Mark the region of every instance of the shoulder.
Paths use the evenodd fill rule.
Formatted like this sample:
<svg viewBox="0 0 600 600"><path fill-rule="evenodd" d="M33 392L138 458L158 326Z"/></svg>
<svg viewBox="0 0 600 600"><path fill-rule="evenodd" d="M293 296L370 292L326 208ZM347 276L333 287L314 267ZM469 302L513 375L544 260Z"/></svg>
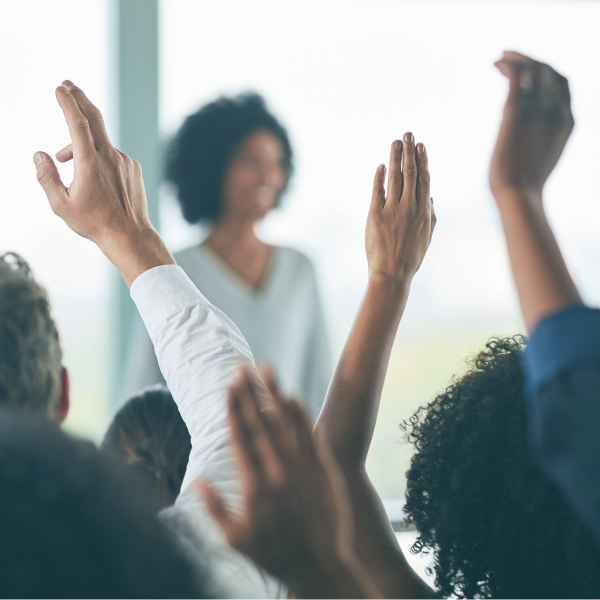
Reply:
<svg viewBox="0 0 600 600"><path fill-rule="evenodd" d="M310 258L302 252L292 248L284 246L273 246L274 251L277 252L279 260L287 265L287 269L292 268L297 271L304 272L310 274L314 274L314 267Z"/></svg>

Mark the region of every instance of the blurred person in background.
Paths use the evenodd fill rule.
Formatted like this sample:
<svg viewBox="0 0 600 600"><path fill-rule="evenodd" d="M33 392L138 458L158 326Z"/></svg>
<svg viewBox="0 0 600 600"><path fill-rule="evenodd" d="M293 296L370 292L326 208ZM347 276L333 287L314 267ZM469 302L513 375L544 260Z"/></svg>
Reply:
<svg viewBox="0 0 600 600"><path fill-rule="evenodd" d="M190 435L170 392L165 386L157 385L145 389L127 400L114 417L102 441L102 448L125 464L135 468L139 473L144 486L159 510L173 504L180 491L186 470L191 449L191 440Z"/></svg>
<svg viewBox="0 0 600 600"><path fill-rule="evenodd" d="M192 568L163 525L154 518L154 512L124 467L99 452L91 443L77 440L61 431L58 424L42 416L33 417L22 411L2 410L0 414L0 555L0 596L4 598L199 598L214 597L214 591L209 591L198 565Z"/></svg>
<svg viewBox="0 0 600 600"><path fill-rule="evenodd" d="M293 172L293 154L286 130L268 110L259 94L246 94L231 98L222 97L206 105L187 118L169 145L166 164L166 176L176 189L184 218L191 224L208 223L211 228L205 242L175 254L174 258L210 302L222 310L238 327L247 341L257 363L268 362L278 371L283 389L304 399L314 419L319 413L332 372L330 350L313 266L305 255L290 248L270 245L260 240L255 231L256 224L279 205ZM140 327L134 337L125 389L132 393L145 386L163 381L147 332Z"/></svg>

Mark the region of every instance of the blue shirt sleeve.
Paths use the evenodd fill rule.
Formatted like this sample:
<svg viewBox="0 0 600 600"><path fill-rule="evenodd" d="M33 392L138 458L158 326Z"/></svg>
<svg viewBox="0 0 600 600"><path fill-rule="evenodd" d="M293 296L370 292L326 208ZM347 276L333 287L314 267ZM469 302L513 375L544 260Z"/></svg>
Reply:
<svg viewBox="0 0 600 600"><path fill-rule="evenodd" d="M532 335L525 353L525 373L528 392L535 393L562 372L572 368L587 365L600 364L600 310L580 305L572 305L542 320L538 325Z"/></svg>
<svg viewBox="0 0 600 600"><path fill-rule="evenodd" d="M543 320L534 331L524 357L531 443L543 469L563 490L566 496L600 540L600 310L577 305L566 308Z"/></svg>

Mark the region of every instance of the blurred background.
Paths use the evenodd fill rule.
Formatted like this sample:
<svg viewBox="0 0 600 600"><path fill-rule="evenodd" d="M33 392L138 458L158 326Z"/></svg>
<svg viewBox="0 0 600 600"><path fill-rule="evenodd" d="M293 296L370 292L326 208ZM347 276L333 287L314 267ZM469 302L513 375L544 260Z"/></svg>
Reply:
<svg viewBox="0 0 600 600"><path fill-rule="evenodd" d="M271 214L260 226L261 237L269 242L299 248L315 262L335 362L343 346L366 283L364 229L374 171L379 163L387 161L390 143L408 130L427 145L438 224L430 251L415 280L391 360L368 469L393 518L399 511L410 452L399 424L446 385L491 336L522 331L499 222L487 183L487 171L507 86L493 65L504 49L514 49L550 63L570 79L576 127L562 159L547 187L548 212L575 278L589 303L600 304L600 193L594 182L600 159L600 92L599 3L588 1L411 2L367 0L272 1L132 0L24 0L0 4L0 69L4 82L0 115L0 169L1 187L0 250L21 252L50 293L72 381L72 410L65 426L76 434L98 440L119 403L134 311L116 271L91 243L76 236L51 212L35 178L32 156L39 149L53 154L70 141L53 89L65 78L73 80L101 108L115 143L143 164L153 220L173 252L201 241L205 232L184 222L170 187L160 183L160 150L188 113L221 94L257 90L288 129L296 156L296 172L282 209ZM60 166L66 182L72 175L71 165Z"/></svg>

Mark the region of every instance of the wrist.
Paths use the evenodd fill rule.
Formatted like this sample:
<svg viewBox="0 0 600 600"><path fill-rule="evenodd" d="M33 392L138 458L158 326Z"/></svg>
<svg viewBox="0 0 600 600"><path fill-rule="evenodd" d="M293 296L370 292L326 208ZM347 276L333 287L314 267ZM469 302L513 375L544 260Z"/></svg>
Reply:
<svg viewBox="0 0 600 600"><path fill-rule="evenodd" d="M498 205L501 206L507 203L526 203L524 202L542 205L542 190L534 188L521 188L514 186L509 186L493 191L493 195Z"/></svg>
<svg viewBox="0 0 600 600"><path fill-rule="evenodd" d="M395 294L393 293L401 294L409 291L412 281L413 275L402 274L394 274L392 275L383 271L374 269L369 271L368 282L368 287L375 287L385 289L386 293Z"/></svg>
<svg viewBox="0 0 600 600"><path fill-rule="evenodd" d="M97 244L101 250L120 272L129 287L136 278L144 272L157 266L172 264L176 264L156 230L149 224L127 231L113 233Z"/></svg>

